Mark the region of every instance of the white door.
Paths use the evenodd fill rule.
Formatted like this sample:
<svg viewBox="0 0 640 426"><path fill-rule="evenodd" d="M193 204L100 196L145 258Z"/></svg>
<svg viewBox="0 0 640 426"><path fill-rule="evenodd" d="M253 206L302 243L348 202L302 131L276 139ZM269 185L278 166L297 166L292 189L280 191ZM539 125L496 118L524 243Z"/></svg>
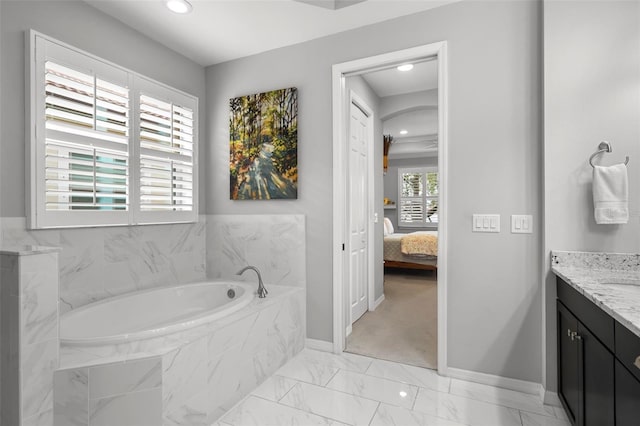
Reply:
<svg viewBox="0 0 640 426"><path fill-rule="evenodd" d="M368 116L356 105L352 102L350 108L349 133L348 209L349 225L349 259L348 266L349 286L351 309L351 324L361 317L368 309L368 296L367 275L368 267L367 263L368 249L368 190L367 173L368 151L369 141Z"/></svg>

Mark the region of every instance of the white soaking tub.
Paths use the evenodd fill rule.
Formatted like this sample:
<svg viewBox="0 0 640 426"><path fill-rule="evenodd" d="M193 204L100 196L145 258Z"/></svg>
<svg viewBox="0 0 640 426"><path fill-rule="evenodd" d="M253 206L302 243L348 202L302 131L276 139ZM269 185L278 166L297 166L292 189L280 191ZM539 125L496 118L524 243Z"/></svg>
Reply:
<svg viewBox="0 0 640 426"><path fill-rule="evenodd" d="M176 333L212 322L239 310L251 302L255 295L254 286L237 282L205 282L153 289L129 293L92 303L65 313L60 318L60 339L62 346L73 347L126 344Z"/></svg>
<svg viewBox="0 0 640 426"><path fill-rule="evenodd" d="M134 424L147 425L209 425L304 348L306 332L306 297L304 288L268 285L269 295L265 298L254 297L256 285L249 285L238 282L208 282L136 292L112 298L73 310L60 317L60 366L55 373L54 417L59 425L96 423L114 425ZM231 300L227 294L232 289L235 295Z"/></svg>

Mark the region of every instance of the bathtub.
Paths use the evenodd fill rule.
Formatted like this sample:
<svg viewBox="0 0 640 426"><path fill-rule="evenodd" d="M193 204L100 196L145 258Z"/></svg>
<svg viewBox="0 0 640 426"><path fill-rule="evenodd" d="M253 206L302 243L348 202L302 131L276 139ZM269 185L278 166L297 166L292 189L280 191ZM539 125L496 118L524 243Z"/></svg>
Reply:
<svg viewBox="0 0 640 426"><path fill-rule="evenodd" d="M58 424L131 424L134 418L136 424L165 425L209 425L303 349L306 335L306 296L304 288L268 284L269 294L267 298L255 298L255 286L237 282L205 282L143 291L110 298L70 311L60 317L60 367L55 371L54 414ZM228 295L230 289L235 293L231 299Z"/></svg>
<svg viewBox="0 0 640 426"><path fill-rule="evenodd" d="M238 282L205 282L152 289L125 294L86 305L63 314L60 318L60 345L74 347L122 344L154 338L176 333L212 322L239 310L250 303L255 295L254 286Z"/></svg>

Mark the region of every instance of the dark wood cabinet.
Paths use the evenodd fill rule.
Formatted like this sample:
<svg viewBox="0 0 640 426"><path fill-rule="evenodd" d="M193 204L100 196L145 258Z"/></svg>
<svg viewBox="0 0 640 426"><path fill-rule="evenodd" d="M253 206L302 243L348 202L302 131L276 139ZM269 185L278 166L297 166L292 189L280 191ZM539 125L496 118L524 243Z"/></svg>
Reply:
<svg viewBox="0 0 640 426"><path fill-rule="evenodd" d="M615 408L616 426L638 426L640 419L640 381L617 360L615 362Z"/></svg>
<svg viewBox="0 0 640 426"><path fill-rule="evenodd" d="M565 408L567 414L573 425L581 424L583 400L581 396L582 382L582 377L581 370L582 364L579 345L575 338L574 332L577 333L578 326L578 322L574 315L559 301L557 301L558 348L558 371L562 373L558 375L558 394Z"/></svg>
<svg viewBox="0 0 640 426"><path fill-rule="evenodd" d="M569 418L574 426L640 426L640 369L634 365L640 354L640 338L616 321L609 315L562 280L558 279L557 321L558 343L558 393Z"/></svg>
<svg viewBox="0 0 640 426"><path fill-rule="evenodd" d="M607 348L559 299L557 303L558 343L558 390L560 398L573 425L578 426L597 426L614 425L615 420L614 389L614 356Z"/></svg>
<svg viewBox="0 0 640 426"><path fill-rule="evenodd" d="M581 351L583 368L581 372L583 376L582 396L584 401L582 426L592 426L615 425L614 374L614 355L579 321L578 326L578 333L576 337L582 347Z"/></svg>

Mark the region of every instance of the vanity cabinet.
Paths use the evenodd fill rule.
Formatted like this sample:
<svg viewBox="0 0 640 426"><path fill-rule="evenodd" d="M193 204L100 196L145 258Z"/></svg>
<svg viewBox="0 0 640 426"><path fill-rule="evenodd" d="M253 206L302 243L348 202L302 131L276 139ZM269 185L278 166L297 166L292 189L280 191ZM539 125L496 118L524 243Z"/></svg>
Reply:
<svg viewBox="0 0 640 426"><path fill-rule="evenodd" d="M560 278L557 278L558 394L570 420L574 426L640 426L640 338L618 322Z"/></svg>
<svg viewBox="0 0 640 426"><path fill-rule="evenodd" d="M557 314L558 324L558 393L570 419L575 426L602 426L615 424L614 378L614 356L612 352L613 347L614 325L613 319L565 283L559 280L558 289Z"/></svg>
<svg viewBox="0 0 640 426"><path fill-rule="evenodd" d="M627 328L616 322L615 329L615 352L616 356L615 373L615 393L616 397L615 404L616 426L638 426L640 417L640 338L627 329Z"/></svg>

